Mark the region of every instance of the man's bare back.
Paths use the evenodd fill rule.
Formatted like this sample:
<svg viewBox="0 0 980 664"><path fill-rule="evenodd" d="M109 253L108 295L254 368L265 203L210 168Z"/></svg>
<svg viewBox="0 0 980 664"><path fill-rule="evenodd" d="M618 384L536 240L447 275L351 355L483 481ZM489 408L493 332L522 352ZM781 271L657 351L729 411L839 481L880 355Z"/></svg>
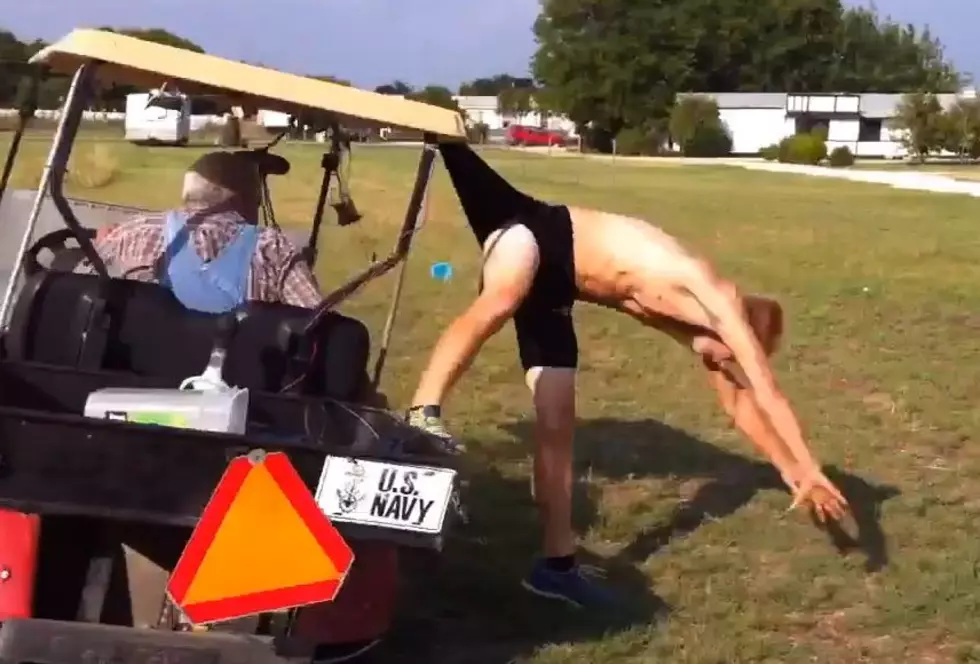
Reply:
<svg viewBox="0 0 980 664"><path fill-rule="evenodd" d="M704 262L693 255L674 238L650 223L634 218L581 208L569 207L573 229L576 281L580 300L608 307L628 314L651 326L671 329L673 322L710 329L711 321L696 300L682 285L687 277Z"/></svg>

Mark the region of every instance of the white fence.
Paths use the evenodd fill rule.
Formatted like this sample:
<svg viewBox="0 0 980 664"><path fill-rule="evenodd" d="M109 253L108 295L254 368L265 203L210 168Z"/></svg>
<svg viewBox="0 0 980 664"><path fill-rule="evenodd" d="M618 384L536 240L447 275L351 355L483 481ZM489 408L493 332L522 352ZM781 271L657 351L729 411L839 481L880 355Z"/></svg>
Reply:
<svg viewBox="0 0 980 664"><path fill-rule="evenodd" d="M730 161L726 163L748 169L819 177L836 178L857 182L883 184L896 189L915 190L942 193L963 194L980 198L980 182L958 180L948 174L940 172L906 171L902 170L876 170L837 168L769 162Z"/></svg>
<svg viewBox="0 0 980 664"><path fill-rule="evenodd" d="M125 112L95 111L83 111L83 122L123 122L126 116ZM225 116L213 115L191 115L191 131L196 131L211 125L224 125L226 120ZM61 114L61 110L46 110L38 109L34 114L35 119L58 120ZM0 109L0 118L17 117L18 109Z"/></svg>

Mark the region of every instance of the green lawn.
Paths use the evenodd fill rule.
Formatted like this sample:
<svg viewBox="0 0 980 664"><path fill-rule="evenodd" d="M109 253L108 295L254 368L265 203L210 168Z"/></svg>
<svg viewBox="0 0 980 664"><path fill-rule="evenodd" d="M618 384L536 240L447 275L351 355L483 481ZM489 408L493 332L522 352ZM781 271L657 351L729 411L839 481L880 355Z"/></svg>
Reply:
<svg viewBox="0 0 980 664"><path fill-rule="evenodd" d="M468 442L469 502L474 522L454 536L440 562L418 561L386 661L497 664L515 661L545 663L915 662L980 661L979 539L974 528L980 515L980 453L972 447L980 416L975 400L980 378L980 203L974 199L723 167L651 168L492 151L489 158L511 181L538 196L647 218L703 251L746 290L778 295L789 315L788 341L775 367L820 456L851 500L861 527L857 543L828 536L802 514L785 514L789 498L720 414L693 358L624 317L582 304L576 311L581 347L578 519L584 558L607 569L610 583L634 601L618 616L585 617L526 595L518 584L538 546L537 522L529 491L529 407L509 327L489 344L447 407L452 425ZM430 217L409 263L404 303L384 385L393 403L402 408L441 329L466 306L476 289L478 253L441 167L430 203ZM357 150L353 162L354 196L366 219L356 227L327 229L318 270L324 284L332 284L390 246L407 200L416 151L376 147ZM124 203L164 206L177 199L181 168L198 152L193 149L150 149L90 141L79 143L76 166L113 173L75 194ZM318 154L314 146L286 146L294 172L272 184L280 216L298 224L310 216L316 192ZM368 287L348 309L379 330L391 288L390 279ZM17 181L30 184L43 160L43 143L30 140ZM447 284L429 279L429 267L434 261L452 261L457 275Z"/></svg>

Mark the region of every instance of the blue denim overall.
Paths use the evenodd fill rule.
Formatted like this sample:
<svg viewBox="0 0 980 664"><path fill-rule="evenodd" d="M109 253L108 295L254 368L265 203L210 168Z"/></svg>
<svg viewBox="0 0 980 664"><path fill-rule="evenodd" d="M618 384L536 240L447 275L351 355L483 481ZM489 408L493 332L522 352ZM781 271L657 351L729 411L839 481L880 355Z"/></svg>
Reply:
<svg viewBox="0 0 980 664"><path fill-rule="evenodd" d="M190 229L186 226L187 216L180 211L172 211L167 214L164 229L165 253L162 267L161 284L167 286L181 303L189 309L214 314L229 312L248 301L248 285L252 261L258 241L259 229L253 225L242 223L237 236L213 259L207 262L198 255L190 239Z"/></svg>

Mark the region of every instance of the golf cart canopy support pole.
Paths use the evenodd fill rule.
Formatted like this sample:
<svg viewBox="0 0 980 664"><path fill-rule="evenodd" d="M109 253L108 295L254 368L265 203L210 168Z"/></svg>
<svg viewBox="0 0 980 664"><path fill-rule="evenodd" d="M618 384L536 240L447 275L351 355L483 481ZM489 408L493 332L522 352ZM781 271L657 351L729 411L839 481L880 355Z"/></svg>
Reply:
<svg viewBox="0 0 980 664"><path fill-rule="evenodd" d="M0 177L0 201L2 199L11 175L13 166L18 152L23 135L28 125L33 118L37 107L37 101L42 73L37 70L21 78L22 83L26 81L26 86L22 89L22 93L18 102L17 124Z"/></svg>
<svg viewBox="0 0 980 664"><path fill-rule="evenodd" d="M68 226L75 234L76 239L86 255L103 277L107 276L107 271L89 239L83 233L80 225L76 220L64 198L62 187L63 176L86 104L90 96L97 64L87 63L77 68L70 85L48 157L43 170L35 198L14 263L12 272L0 308L0 329L6 326L7 318L23 267L23 262L31 241L42 207L45 195L50 191L52 199Z"/></svg>
<svg viewBox="0 0 980 664"><path fill-rule="evenodd" d="M403 255L404 258L398 272L372 378L372 387L378 388L386 359L403 288L409 254L413 238L425 222L428 187L435 163L434 156L438 148L428 137L423 149L423 157L419 163L415 185L400 236L394 249L395 255ZM429 159L425 159L428 154L433 156Z"/></svg>
<svg viewBox="0 0 980 664"><path fill-rule="evenodd" d="M412 237L416 231L438 148L434 138L427 136L418 167L416 180L406 213L393 253L384 259L374 261L364 270L350 279L344 284L327 294L310 319L304 329L304 334L309 335L315 331L329 312L356 292L365 284L385 274L398 265L401 261L406 259L412 243Z"/></svg>

